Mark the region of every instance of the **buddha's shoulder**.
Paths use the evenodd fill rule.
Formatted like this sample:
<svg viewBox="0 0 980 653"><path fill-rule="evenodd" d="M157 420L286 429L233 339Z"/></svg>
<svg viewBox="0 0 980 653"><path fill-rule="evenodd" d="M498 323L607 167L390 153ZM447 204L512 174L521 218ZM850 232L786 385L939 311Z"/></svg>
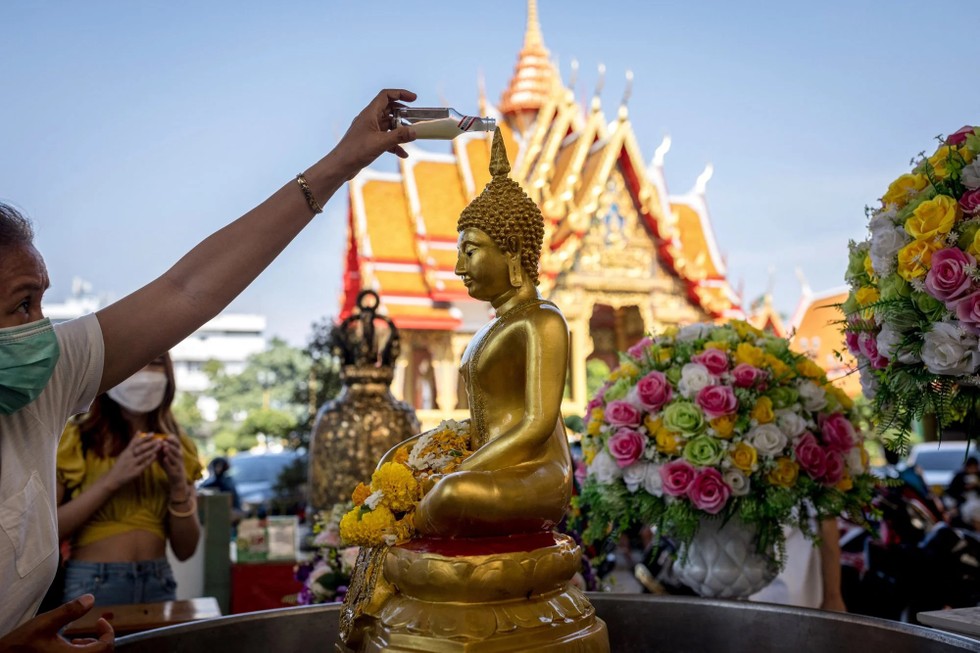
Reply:
<svg viewBox="0 0 980 653"><path fill-rule="evenodd" d="M556 329L567 332L567 324L561 310L553 303L547 301L544 301L528 305L522 312L521 318L526 323L536 328L550 330Z"/></svg>

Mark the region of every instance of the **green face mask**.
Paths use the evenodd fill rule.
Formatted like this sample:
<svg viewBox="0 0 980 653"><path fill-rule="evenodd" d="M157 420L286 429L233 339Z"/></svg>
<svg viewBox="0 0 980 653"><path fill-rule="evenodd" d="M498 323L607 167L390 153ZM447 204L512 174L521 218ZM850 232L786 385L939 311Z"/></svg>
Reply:
<svg viewBox="0 0 980 653"><path fill-rule="evenodd" d="M32 402L39 396L49 381L60 355L60 347L50 319L46 319L17 327L0 328L0 414L10 415Z"/></svg>

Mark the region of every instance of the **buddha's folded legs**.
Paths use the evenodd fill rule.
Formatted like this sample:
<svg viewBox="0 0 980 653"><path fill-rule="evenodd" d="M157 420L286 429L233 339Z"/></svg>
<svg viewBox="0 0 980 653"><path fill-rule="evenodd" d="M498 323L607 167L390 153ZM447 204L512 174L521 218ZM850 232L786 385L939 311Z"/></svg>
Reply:
<svg viewBox="0 0 980 653"><path fill-rule="evenodd" d="M437 537L474 537L497 536L546 530L555 526L562 518L570 497L570 480L567 466L557 463L534 462L494 472L476 471L455 472L441 479L423 498L415 514L415 527L423 535Z"/></svg>

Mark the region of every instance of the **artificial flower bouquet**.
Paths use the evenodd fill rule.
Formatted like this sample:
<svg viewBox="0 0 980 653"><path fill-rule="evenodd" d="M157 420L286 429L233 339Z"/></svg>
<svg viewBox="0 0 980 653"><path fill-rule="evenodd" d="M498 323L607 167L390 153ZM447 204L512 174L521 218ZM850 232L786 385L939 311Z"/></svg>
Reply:
<svg viewBox="0 0 980 653"><path fill-rule="evenodd" d="M852 242L846 279L851 289L844 306L847 346L858 361L864 393L872 402L882 428L895 427L905 436L913 420L929 412L936 415L941 427L976 412L979 395L974 388L980 369L980 272L977 265L980 249L980 127L966 126L943 140L931 157L921 153L911 172L896 178L882 198L880 208L868 209L870 238L860 243Z"/></svg>
<svg viewBox="0 0 980 653"><path fill-rule="evenodd" d="M585 540L594 541L638 525L651 525L683 547L691 542L703 517L736 518L756 528L756 547L782 565L785 539L782 525L794 522L808 536L816 537L809 519L813 510L821 518L846 513L861 523L874 483L850 398L828 382L824 371L804 355L790 351L788 342L737 320L725 325L698 323L643 339L627 351L618 367L589 404L583 450L589 467L580 500L591 517Z"/></svg>
<svg viewBox="0 0 980 653"><path fill-rule="evenodd" d="M339 528L342 541L347 545L368 546L392 545L410 539L414 533L414 510L422 497L424 484L431 476L452 473L472 452L470 448L469 422L446 420L432 430L425 432L416 440L399 448L391 461L382 464L373 474L369 485L360 482L352 495L354 507L341 518Z"/></svg>
<svg viewBox="0 0 980 653"><path fill-rule="evenodd" d="M304 605L343 601L347 591L359 551L359 546L344 546L341 541L339 524L343 514L350 510L350 504L336 504L330 512L324 511L316 516L313 528L316 552L312 560L297 565L295 574L297 580L303 583L303 587L296 597L296 603Z"/></svg>

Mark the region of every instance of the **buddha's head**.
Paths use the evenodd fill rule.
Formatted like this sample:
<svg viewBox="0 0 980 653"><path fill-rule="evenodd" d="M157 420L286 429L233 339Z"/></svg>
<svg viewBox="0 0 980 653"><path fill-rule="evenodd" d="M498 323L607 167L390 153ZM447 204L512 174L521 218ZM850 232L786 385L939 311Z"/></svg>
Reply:
<svg viewBox="0 0 980 653"><path fill-rule="evenodd" d="M535 203L530 199L517 182L508 177L510 166L499 128L494 133L489 170L492 178L483 191L462 211L457 225L458 237L458 258L455 271L463 280L471 297L488 301L513 288L518 288L525 284L535 287L538 283L538 268L544 231L542 214Z"/></svg>

